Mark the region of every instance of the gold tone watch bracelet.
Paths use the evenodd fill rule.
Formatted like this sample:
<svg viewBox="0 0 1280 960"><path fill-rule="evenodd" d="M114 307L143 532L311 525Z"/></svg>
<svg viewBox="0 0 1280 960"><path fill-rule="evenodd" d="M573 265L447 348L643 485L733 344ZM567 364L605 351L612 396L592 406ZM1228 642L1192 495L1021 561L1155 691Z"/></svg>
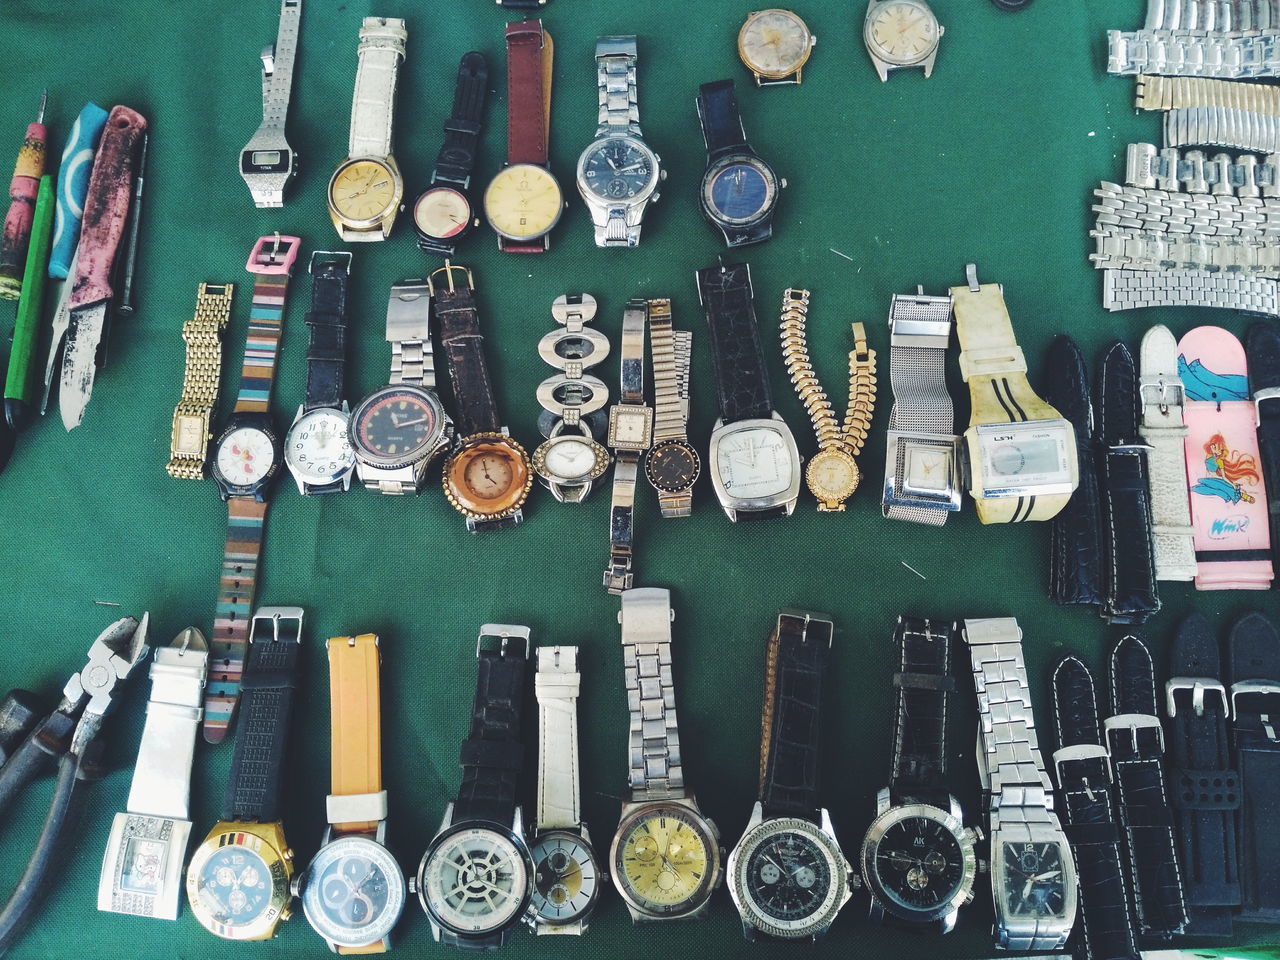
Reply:
<svg viewBox="0 0 1280 960"><path fill-rule="evenodd" d="M1191 108L1210 108L1227 109L1280 117L1280 87L1247 82L1195 77L1168 77L1143 74L1137 77L1135 104L1138 109L1163 111Z"/></svg>
<svg viewBox="0 0 1280 960"><path fill-rule="evenodd" d="M204 475L213 409L219 393L222 356L222 335L229 321L234 288L233 284L218 285L201 283L198 290L195 314L183 324L182 336L186 346L186 365L181 397L174 411L171 439L171 458L165 469L171 476L181 479L201 479Z"/></svg>

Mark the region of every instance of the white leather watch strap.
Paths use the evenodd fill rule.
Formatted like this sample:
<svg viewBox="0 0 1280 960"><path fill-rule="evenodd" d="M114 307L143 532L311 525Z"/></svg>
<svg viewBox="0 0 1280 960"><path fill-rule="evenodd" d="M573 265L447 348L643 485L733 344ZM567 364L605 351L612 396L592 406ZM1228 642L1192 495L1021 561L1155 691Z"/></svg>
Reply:
<svg viewBox="0 0 1280 960"><path fill-rule="evenodd" d="M1185 392L1178 371L1178 346L1173 334L1164 325L1156 325L1143 336L1140 349L1140 394L1142 406L1140 436L1149 445L1148 464L1155 569L1157 580L1190 581L1197 573L1189 500L1184 444L1188 429L1184 423Z"/></svg>
<svg viewBox="0 0 1280 960"><path fill-rule="evenodd" d="M354 91L349 140L349 157L384 158L392 154L392 133L399 64L405 56L407 31L404 19L365 17L359 34L358 65Z"/></svg>
<svg viewBox="0 0 1280 960"><path fill-rule="evenodd" d="M575 829L581 825L581 818L577 705L581 677L577 671L578 648L573 646L555 646L538 648L535 688L539 709L539 765L536 830Z"/></svg>

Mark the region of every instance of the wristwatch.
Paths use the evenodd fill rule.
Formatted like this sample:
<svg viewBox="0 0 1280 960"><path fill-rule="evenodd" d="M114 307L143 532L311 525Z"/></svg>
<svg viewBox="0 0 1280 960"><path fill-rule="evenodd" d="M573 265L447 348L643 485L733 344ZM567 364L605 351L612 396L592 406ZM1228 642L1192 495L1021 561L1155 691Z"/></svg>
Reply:
<svg viewBox="0 0 1280 960"><path fill-rule="evenodd" d="M240 689L268 502L282 457L281 442L268 409L281 337L288 281L301 244L298 237L276 235L259 238L245 266L255 277L244 360L239 391L233 411L216 442L211 474L228 508L228 528L209 659L210 670L205 693L203 735L210 744L223 741L232 722Z"/></svg>
<svg viewBox="0 0 1280 960"><path fill-rule="evenodd" d="M536 657L535 689L539 707L537 816L530 850L533 866L532 894L526 919L536 934L583 935L605 878L594 852L586 826L581 816L577 704L580 683L577 646L539 647Z"/></svg>
<svg viewBox="0 0 1280 960"><path fill-rule="evenodd" d="M429 186L414 202L413 217L419 248L446 258L452 256L457 243L479 222L474 213L468 194L479 143L488 85L488 68L486 59L481 53L473 51L464 54L459 65L451 116L444 124L445 141L437 158Z"/></svg>
<svg viewBox="0 0 1280 960"><path fill-rule="evenodd" d="M327 195L329 214L342 240L346 242L381 241L389 236L403 197L403 180L392 153L392 135L399 65L405 56L407 35L404 19L365 17L359 35L358 64L353 101L347 158L336 169L329 182Z"/></svg>
<svg viewBox="0 0 1280 960"><path fill-rule="evenodd" d="M670 299L656 299L648 301L648 322L654 389L653 445L645 455L644 468L646 479L657 492L662 517L686 517L691 515L693 489L701 471L701 459L687 436L689 409L689 376L691 357L691 331L673 331Z"/></svg>
<svg viewBox="0 0 1280 960"><path fill-rule="evenodd" d="M869 0L863 31L865 47L882 82L887 81L890 72L898 69L922 67L926 78L931 76L940 39L944 31L926 0Z"/></svg>
<svg viewBox="0 0 1280 960"><path fill-rule="evenodd" d="M232 284L216 285L201 283L198 289L196 309L193 318L184 322L182 331L186 360L182 394L174 412L171 436L171 454L166 469L170 476L180 479L202 479L211 435L210 422L219 393L222 361L223 333L229 321L234 288Z"/></svg>
<svg viewBox="0 0 1280 960"><path fill-rule="evenodd" d="M486 217L497 234L499 250L515 253L542 253L550 247L550 234L566 205L561 187L549 168L549 143L552 82L553 40L538 20L508 23L505 32L508 60L508 153L506 165L496 174L485 191L483 203Z"/></svg>
<svg viewBox="0 0 1280 960"><path fill-rule="evenodd" d="M891 736L894 752L889 784L877 793L877 815L865 834L860 853L861 878L871 897L871 916L877 923L903 923L917 930L946 934L954 928L960 907L972 901L976 874L986 867L976 857L976 846L983 838L981 830L964 826L964 813L957 799L948 792L946 733L949 697L956 685L950 671L950 650L955 632L951 624L914 617L899 617L894 634L898 668L894 675L895 701Z"/></svg>
<svg viewBox="0 0 1280 960"><path fill-rule="evenodd" d="M818 793L822 690L834 627L827 615L798 611L782 611L767 642L760 754L759 793L744 835L727 859L730 893L740 915L746 940L755 940L758 935L789 940L818 937L825 934L851 895L851 868L840 849L828 811L819 806Z"/></svg>
<svg viewBox="0 0 1280 960"><path fill-rule="evenodd" d="M649 205L659 199L658 188L666 173L657 154L645 142L640 132L636 91L637 49L635 36L607 36L598 39L595 54L599 92L598 127L594 139L583 151L578 160L576 178L578 189L592 216L596 247L634 247L639 243L642 220Z"/></svg>
<svg viewBox="0 0 1280 960"><path fill-rule="evenodd" d="M800 455L791 430L773 408L754 304L749 264L741 263L703 268L696 273L700 299L707 313L720 413L711 436L709 457L714 488L721 505L730 520L789 516L794 510L801 482Z"/></svg>
<svg viewBox="0 0 1280 960"><path fill-rule="evenodd" d="M894 400L889 419L884 486L882 493L882 513L886 518L942 526L950 513L961 510L961 463L959 438L955 433L953 403L945 382L945 362L953 325L951 296L926 296L920 286L914 295L893 295L889 312L890 346L890 383Z"/></svg>
<svg viewBox="0 0 1280 960"><path fill-rule="evenodd" d="M532 467L526 449L508 435L507 427L501 426L485 357L471 270L447 263L432 273L428 279L434 314L440 326L441 345L447 358L456 411L456 441L443 469L443 487L450 504L465 517L468 531L511 529L523 521L522 507L534 483ZM462 272L465 284L455 284L454 271ZM435 278L443 273L443 284Z"/></svg>
<svg viewBox="0 0 1280 960"><path fill-rule="evenodd" d="M968 284L951 288L963 379L969 384L972 410L970 425L964 436L968 448L971 489L980 521L984 524L1047 520L1056 515L1069 500L1079 481L1074 429L1069 422L1033 391L1025 376L1026 362L1015 338L1000 284L978 284L974 264L967 267Z"/></svg>
<svg viewBox="0 0 1280 960"><path fill-rule="evenodd" d="M492 949L505 945L525 914L532 894L533 865L525 839L522 811L517 802L519 774L522 763L521 723L530 647L529 627L488 623L482 627L476 645L478 676L469 735L461 747L462 783L456 799L449 804L439 828L410 883L430 921L436 941L468 950Z"/></svg>
<svg viewBox="0 0 1280 960"><path fill-rule="evenodd" d="M674 618L668 589L638 588L622 592L620 615L623 660L630 711L628 798L622 805L621 818L610 848L611 876L635 923L700 917L708 908L712 892L722 883L719 832L715 824L701 812L694 797L686 789L677 724L671 657L671 624Z"/></svg>
<svg viewBox="0 0 1280 960"><path fill-rule="evenodd" d="M610 555L602 580L608 593L618 595L631 588L633 580L635 489L640 458L653 444L653 409L645 403L644 350L644 331L649 302L639 299L628 301L622 320L619 400L610 408L607 443L614 454L615 461L610 519Z"/></svg>
<svg viewBox="0 0 1280 960"><path fill-rule="evenodd" d="M561 295L553 302L551 314L560 326L540 339L538 351L543 360L560 372L542 381L536 393L543 412L539 417L539 428L546 440L534 451L531 462L534 473L559 502L582 503L590 493L596 480L605 473L612 460L607 449L596 440L603 432L602 412L608 403L608 387L601 379L585 372L605 359L611 349L607 336L589 324L596 316L597 302L590 294Z"/></svg>
<svg viewBox="0 0 1280 960"><path fill-rule="evenodd" d="M780 192L787 182L778 178L771 166L758 156L747 142L740 115L733 80L722 81L700 85L696 104L707 150L707 165L700 188L700 204L704 215L713 227L720 231L729 249L767 241L772 235L772 220Z"/></svg>
<svg viewBox="0 0 1280 960"><path fill-rule="evenodd" d="M979 711L978 769L986 801L991 854L991 875L997 945L1004 949L1030 951L1058 950L1064 944L1075 923L1078 902L1075 863L1054 806L1054 799L1039 747L1021 644L1022 632L1014 618L964 620L962 634L970 651Z"/></svg>
<svg viewBox="0 0 1280 960"><path fill-rule="evenodd" d="M182 631L169 646L156 649L150 672L152 688L126 811L115 815L103 858L98 890L98 910L169 920L177 919L185 856L190 834L190 782L209 652L201 631L192 626Z"/></svg>
<svg viewBox="0 0 1280 960"><path fill-rule="evenodd" d="M312 276L312 307L305 320L310 330L305 397L286 436L284 458L302 496L343 492L349 488L356 461L349 430L350 412L344 393L345 345L347 327L346 300L352 255L348 252L314 251L308 268Z"/></svg>
<svg viewBox="0 0 1280 960"><path fill-rule="evenodd" d="M406 881L394 857L385 846L387 795L382 782L380 700L380 643L375 634L329 638L326 644L330 670L331 748L331 792L327 799L327 826L322 844L307 869L295 878L295 893L301 900L307 920L335 953L381 953L390 948L390 935L401 914L406 900Z"/></svg>
<svg viewBox="0 0 1280 960"><path fill-rule="evenodd" d="M290 917L291 881L295 867L280 819L283 770L294 690L297 686L303 610L297 607L259 607L251 621L242 719L233 756L222 817L193 854L186 877L187 894L194 917L211 933L229 940L264 940L273 937L279 924Z"/></svg>
<svg viewBox="0 0 1280 960"><path fill-rule="evenodd" d="M291 94L292 80L302 12L302 0L282 0L277 39L274 45L269 44L262 50L263 122L240 153L240 173L251 192L256 208L282 208L285 186L297 172L296 157L286 140L286 120Z"/></svg>
<svg viewBox="0 0 1280 960"><path fill-rule="evenodd" d="M391 286L385 334L392 347L390 382L365 397L357 406L349 421L350 441L356 456L356 471L362 483L371 490L390 495L417 494L421 490L429 463L449 446L455 428L437 395L430 329L431 318L429 284L414 278Z"/></svg>
<svg viewBox="0 0 1280 960"><path fill-rule="evenodd" d="M737 46L740 59L754 77L757 87L802 83L802 67L807 63L817 39L799 16L790 10L772 8L749 13L738 34Z"/></svg>

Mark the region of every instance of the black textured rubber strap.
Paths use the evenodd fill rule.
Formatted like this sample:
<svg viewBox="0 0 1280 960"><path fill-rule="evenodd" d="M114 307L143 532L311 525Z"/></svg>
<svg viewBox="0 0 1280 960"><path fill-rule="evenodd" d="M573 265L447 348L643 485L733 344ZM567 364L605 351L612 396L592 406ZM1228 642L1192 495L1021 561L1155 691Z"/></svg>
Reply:
<svg viewBox="0 0 1280 960"><path fill-rule="evenodd" d="M749 264L739 263L700 269L696 274L700 300L705 310L710 331L711 349L716 376L720 415L725 422L770 417L773 409L767 372L753 300L753 292Z"/></svg>
<svg viewBox="0 0 1280 960"><path fill-rule="evenodd" d="M455 403L454 420L459 438L474 434L499 432L501 428L497 407L483 350L483 337L480 332L478 312L472 289L464 283L450 289L446 286L434 286L433 308L439 324L440 342L446 356Z"/></svg>
<svg viewBox="0 0 1280 960"><path fill-rule="evenodd" d="M1109 654L1110 714L1103 727L1117 790L1117 810L1122 829L1140 934L1164 939L1181 933L1188 920L1181 872L1179 867L1173 819L1164 774L1164 737L1159 717L1153 661L1149 649L1136 635L1121 638Z"/></svg>
<svg viewBox="0 0 1280 960"><path fill-rule="evenodd" d="M700 85L696 101L698 113L710 162L729 152L752 152L747 142L737 101L734 80L728 79Z"/></svg>
<svg viewBox="0 0 1280 960"><path fill-rule="evenodd" d="M331 255L332 259L314 260L311 267L312 283L311 308L305 319L310 335L307 357L307 373L304 409L335 408L342 405L346 351L345 343L347 327L346 304L351 256L344 254Z"/></svg>
<svg viewBox="0 0 1280 960"><path fill-rule="evenodd" d="M465 190L469 186L471 173L474 168L482 128L484 107L488 86L488 64L483 54L473 51L464 54L460 61L455 89L452 113L444 125L445 137L432 177L432 184L444 182L456 185Z"/></svg>
<svg viewBox="0 0 1280 960"><path fill-rule="evenodd" d="M953 624L914 617L899 617L894 635L899 667L892 679L896 691L892 722L893 755L889 785L893 803L923 802L945 809L949 806L945 735L949 694L956 688L950 672L950 653L954 632Z"/></svg>
<svg viewBox="0 0 1280 960"><path fill-rule="evenodd" d="M1228 641L1228 665L1231 682L1232 732L1236 768L1240 773L1241 805L1237 815L1237 833L1240 843L1242 904L1241 919L1272 922L1280 921L1280 636L1273 621L1254 611L1235 622Z"/></svg>
<svg viewBox="0 0 1280 960"><path fill-rule="evenodd" d="M463 775L454 810L454 822L477 819L509 826L512 822L517 799L518 777L523 764L524 749L521 739L521 724L529 660L522 654L483 650L477 656L478 674L469 735L462 743L460 757Z"/></svg>
<svg viewBox="0 0 1280 960"><path fill-rule="evenodd" d="M1054 769L1058 784L1064 830L1073 852L1078 873L1081 921L1074 930L1073 953L1084 960L1138 960L1136 921L1123 865L1120 830L1113 811L1113 785L1107 752L1101 741L1095 684L1087 666L1078 658L1070 656L1059 661L1052 678L1056 725L1060 747L1054 754Z"/></svg>
<svg viewBox="0 0 1280 960"><path fill-rule="evenodd" d="M499 5L506 9L519 10L539 10L546 6L548 0L499 0Z"/></svg>
<svg viewBox="0 0 1280 960"><path fill-rule="evenodd" d="M1051 343L1043 372L1044 399L1058 410L1074 426L1079 466L1079 485L1066 505L1051 521L1050 588L1052 600L1059 605L1102 605L1103 556L1102 511L1098 466L1092 450L1093 416L1088 377L1083 356L1076 342L1066 335L1060 335Z"/></svg>
<svg viewBox="0 0 1280 960"><path fill-rule="evenodd" d="M281 618L279 636L273 636L270 620L254 618L244 673L235 744L223 812L222 820L268 823L281 819L280 807L283 766L295 689L298 684L298 667L301 645L299 631L293 627L301 621Z"/></svg>
<svg viewBox="0 0 1280 960"><path fill-rule="evenodd" d="M1234 818L1240 807L1239 776L1230 763L1227 724L1228 696L1222 684L1218 644L1208 619L1197 611L1183 620L1173 642L1167 701L1170 717L1170 774L1173 805L1177 811L1180 852L1189 917L1186 933L1198 936L1229 936L1232 931L1232 911L1242 903Z"/></svg>
<svg viewBox="0 0 1280 960"><path fill-rule="evenodd" d="M818 793L822 687L833 634L833 623L825 617L782 612L767 643L764 703L762 713L760 781L760 799L765 817L792 816L817 819Z"/></svg>
<svg viewBox="0 0 1280 960"><path fill-rule="evenodd" d="M1113 624L1140 624L1160 609L1155 572L1146 444L1139 435L1140 403L1136 367L1132 354L1124 343L1116 340L1104 353L1099 373L1100 387L1099 435L1101 450L1105 515L1105 564L1103 617Z"/></svg>
<svg viewBox="0 0 1280 960"><path fill-rule="evenodd" d="M1280 330L1273 324L1258 322L1249 327L1246 338L1246 352L1250 393L1256 405L1257 433L1263 474L1268 499L1270 522L1270 541L1273 553L1280 550Z"/></svg>

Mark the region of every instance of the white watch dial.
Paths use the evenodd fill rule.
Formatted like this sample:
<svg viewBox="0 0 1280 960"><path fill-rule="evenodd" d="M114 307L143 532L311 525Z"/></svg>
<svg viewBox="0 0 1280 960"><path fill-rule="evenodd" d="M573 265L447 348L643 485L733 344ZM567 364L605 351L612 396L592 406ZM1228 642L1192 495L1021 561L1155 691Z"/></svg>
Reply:
<svg viewBox="0 0 1280 960"><path fill-rule="evenodd" d="M902 65L916 64L925 60L938 44L939 30L937 21L931 10L918 0L891 0L878 6L871 12L865 33L866 41L876 55L892 63Z"/></svg>
<svg viewBox="0 0 1280 960"><path fill-rule="evenodd" d="M976 428L981 464L980 482L985 496L990 497L1036 494L1069 493L1074 489L1076 478L1076 456L1074 431L1068 420L1057 419L1014 423L983 425Z"/></svg>
<svg viewBox="0 0 1280 960"><path fill-rule="evenodd" d="M952 454L937 447L912 445L907 447L906 464L905 472L908 485L911 489L930 491L945 491L950 489L951 465Z"/></svg>
<svg viewBox="0 0 1280 960"><path fill-rule="evenodd" d="M467 827L445 837L431 854L425 866L422 891L433 915L448 928L465 933L485 933L502 928L522 910L527 900L530 879L525 856L510 838L493 829L482 827Z"/></svg>
<svg viewBox="0 0 1280 960"><path fill-rule="evenodd" d="M725 491L732 497L738 499L754 499L776 496L786 492L792 483L792 463L790 451L782 435L774 429L759 427L735 431L725 436L716 447L716 468Z"/></svg>
<svg viewBox="0 0 1280 960"><path fill-rule="evenodd" d="M547 471L559 479L572 481L586 477L592 473L596 464L596 453L586 441L573 438L564 438L548 448L545 460Z"/></svg>
<svg viewBox="0 0 1280 960"><path fill-rule="evenodd" d="M270 436L260 429L253 427L240 427L224 437L217 450L216 462L219 473L228 483L239 486L249 486L262 480L267 476L274 462L275 452Z"/></svg>
<svg viewBox="0 0 1280 960"><path fill-rule="evenodd" d="M307 413L292 426L286 440L285 461L308 482L320 484L333 482L349 471L355 463L355 453L350 441L348 426L349 417L336 409L322 408Z"/></svg>
<svg viewBox="0 0 1280 960"><path fill-rule="evenodd" d="M531 907L540 919L552 925L572 922L581 918L593 903L598 891L599 876L594 857L589 847L577 835L564 831L556 831L539 838L530 851L534 866Z"/></svg>
<svg viewBox="0 0 1280 960"><path fill-rule="evenodd" d="M399 918L405 902L406 884L392 853L369 837L353 835L339 838L319 849L308 870L302 900L307 918L317 932L340 946L359 947L378 942L387 936Z"/></svg>

